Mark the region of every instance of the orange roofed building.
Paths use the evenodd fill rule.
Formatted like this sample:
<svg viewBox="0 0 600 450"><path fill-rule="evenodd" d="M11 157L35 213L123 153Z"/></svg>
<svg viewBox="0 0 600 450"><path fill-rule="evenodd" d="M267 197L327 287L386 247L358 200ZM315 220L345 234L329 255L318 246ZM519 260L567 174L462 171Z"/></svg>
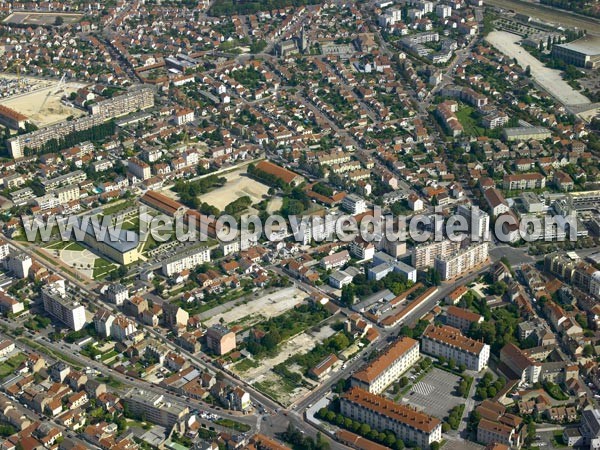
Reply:
<svg viewBox="0 0 600 450"><path fill-rule="evenodd" d="M365 390L371 393L380 393L418 361L420 357L418 341L408 337L402 337L394 343L383 353L377 358L359 371L355 373L351 379L351 385Z"/></svg>
<svg viewBox="0 0 600 450"><path fill-rule="evenodd" d="M349 391L342 395L340 400L341 412L344 416L367 424L373 429L380 431L391 430L399 438L406 442L412 442L421 448L428 449L432 443L442 441L442 427L439 419L417 411L406 405L398 404L381 396L370 393L357 387L353 387Z"/></svg>

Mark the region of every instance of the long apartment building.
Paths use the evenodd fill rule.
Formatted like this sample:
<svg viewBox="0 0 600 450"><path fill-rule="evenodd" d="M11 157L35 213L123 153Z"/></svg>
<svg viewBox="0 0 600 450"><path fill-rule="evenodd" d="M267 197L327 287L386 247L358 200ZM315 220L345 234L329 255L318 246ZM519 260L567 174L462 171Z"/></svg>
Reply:
<svg viewBox="0 0 600 450"><path fill-rule="evenodd" d="M448 326L436 326L432 324L426 328L421 341L421 348L422 352L438 357L443 357L447 359L452 359L458 364L463 363L470 370L480 371L487 366L490 354L490 346L480 341L477 341L464 336L458 329Z"/></svg>
<svg viewBox="0 0 600 450"><path fill-rule="evenodd" d="M416 246L412 256L412 266L417 269L421 269L434 266L435 260L437 258L443 258L451 255L460 249L460 242L452 241L448 239L436 242L426 243Z"/></svg>
<svg viewBox="0 0 600 450"><path fill-rule="evenodd" d="M143 417L150 422L161 426L170 428L187 415L189 410L186 406L166 401L163 395L136 389L127 393L123 399L129 410L136 416Z"/></svg>
<svg viewBox="0 0 600 450"><path fill-rule="evenodd" d="M488 258L488 242L482 242L460 250L450 255L437 257L434 264L436 269L439 273L442 280L447 280L455 278L485 262Z"/></svg>
<svg viewBox="0 0 600 450"><path fill-rule="evenodd" d="M56 189L62 186L66 186L79 183L84 181L88 178L85 172L81 170L77 170L72 172L49 179L45 180L41 182L46 192Z"/></svg>
<svg viewBox="0 0 600 450"><path fill-rule="evenodd" d="M442 437L441 421L436 418L415 410L407 405L398 404L381 396L370 393L357 387L353 387L349 391L342 395L340 400L341 412L344 416L368 425L373 429L380 431L390 430L405 442L411 442L424 449L428 449L432 443L441 441Z"/></svg>
<svg viewBox="0 0 600 450"><path fill-rule="evenodd" d="M166 276L171 276L180 272L186 269L191 269L199 265L210 261L210 251L208 247L202 246L191 248L164 261L162 265L162 273Z"/></svg>
<svg viewBox="0 0 600 450"><path fill-rule="evenodd" d="M521 174L513 174L505 175L503 179L503 188L506 190L515 190L536 189L540 189L546 187L546 177L539 173L525 173Z"/></svg>
<svg viewBox="0 0 600 450"><path fill-rule="evenodd" d="M16 159L25 156L25 149L28 148L34 151L39 149L52 139L60 140L69 134L90 129L116 117L128 114L154 106L154 94L150 88L142 88L130 91L120 96L100 102L92 106L91 115L83 117L70 121L65 121L28 133L8 139L7 145L12 157Z"/></svg>
<svg viewBox="0 0 600 450"><path fill-rule="evenodd" d="M382 392L392 383L396 380L419 360L420 356L418 341L408 337L402 337L388 348L387 350L373 361L352 376L351 381L351 385L363 389L368 392L377 394Z"/></svg>
<svg viewBox="0 0 600 450"><path fill-rule="evenodd" d="M149 88L133 89L122 95L93 104L90 109L92 115L101 115L105 117L118 117L133 112L150 108L154 106L154 92Z"/></svg>
<svg viewBox="0 0 600 450"><path fill-rule="evenodd" d="M45 311L75 331L79 331L85 326L86 320L84 306L56 288L52 286L45 286L42 290L42 298Z"/></svg>

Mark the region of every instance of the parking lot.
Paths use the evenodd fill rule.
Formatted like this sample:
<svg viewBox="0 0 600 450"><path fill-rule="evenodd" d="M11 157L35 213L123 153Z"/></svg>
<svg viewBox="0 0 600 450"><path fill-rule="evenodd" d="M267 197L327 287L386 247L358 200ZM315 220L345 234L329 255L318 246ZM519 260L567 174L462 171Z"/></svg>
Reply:
<svg viewBox="0 0 600 450"><path fill-rule="evenodd" d="M456 406L465 402L464 398L455 396L456 388L460 381L459 377L434 367L424 378L414 385L411 389L402 399L402 403L408 403L429 414L441 419L447 416L450 410Z"/></svg>

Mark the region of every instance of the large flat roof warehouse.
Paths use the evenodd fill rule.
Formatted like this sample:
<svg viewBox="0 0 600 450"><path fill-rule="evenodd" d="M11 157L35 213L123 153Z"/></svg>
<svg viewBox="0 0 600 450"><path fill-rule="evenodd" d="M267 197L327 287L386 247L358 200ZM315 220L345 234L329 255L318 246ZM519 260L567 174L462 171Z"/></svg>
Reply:
<svg viewBox="0 0 600 450"><path fill-rule="evenodd" d="M592 35L589 34L581 38L571 42L563 44L559 44L558 47L564 48L573 51L577 52L591 56L600 56L600 36Z"/></svg>

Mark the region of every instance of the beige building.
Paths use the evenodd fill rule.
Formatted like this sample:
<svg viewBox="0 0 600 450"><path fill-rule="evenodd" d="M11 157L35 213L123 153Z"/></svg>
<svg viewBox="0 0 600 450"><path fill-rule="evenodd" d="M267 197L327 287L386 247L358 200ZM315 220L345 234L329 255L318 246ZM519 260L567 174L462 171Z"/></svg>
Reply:
<svg viewBox="0 0 600 450"><path fill-rule="evenodd" d="M141 180L146 180L152 177L151 171L151 167L145 162L137 158L133 157L128 160L128 171L136 177Z"/></svg>
<svg viewBox="0 0 600 450"><path fill-rule="evenodd" d="M370 393L357 387L354 387L340 397L340 405L342 415L362 423L366 423L373 429L380 431L385 431L389 430L395 433L397 437L405 442L411 442L424 449L428 449L432 443L442 441L442 430L441 421L436 418L415 410L409 406L396 403L384 397Z"/></svg>
<svg viewBox="0 0 600 450"><path fill-rule="evenodd" d="M442 258L450 255L457 251L460 247L460 242L452 241L448 239L443 240L438 242L426 243L416 246L412 258L412 266L417 269L421 269L433 266L436 258Z"/></svg>
<svg viewBox="0 0 600 450"><path fill-rule="evenodd" d="M236 337L234 333L224 326L216 324L208 329L205 336L206 338L207 347L214 353L218 355L223 355L233 351L236 347Z"/></svg>
<svg viewBox="0 0 600 450"><path fill-rule="evenodd" d="M481 243L472 245L464 249L458 251L448 256L440 256L435 259L435 268L439 273L442 280L447 280L455 278L476 267L486 261L488 257L488 242Z"/></svg>
<svg viewBox="0 0 600 450"><path fill-rule="evenodd" d="M448 326L436 326L431 323L426 329L423 335L421 343L423 352L438 357L443 357L448 360L453 359L457 365L462 363L470 370L474 370L478 372L487 366L490 354L490 346L479 341L474 340L464 336L458 329Z"/></svg>
<svg viewBox="0 0 600 450"><path fill-rule="evenodd" d="M162 265L162 273L166 276L170 276L177 274L186 269L192 269L198 265L210 261L210 251L208 247L204 246L196 246L165 260Z"/></svg>
<svg viewBox="0 0 600 450"><path fill-rule="evenodd" d="M162 394L156 394L152 392L139 389L134 389L124 396L123 400L131 413L139 417L143 417L150 422L161 426L170 428L185 417L190 412L186 406L166 401Z"/></svg>
<svg viewBox="0 0 600 450"><path fill-rule="evenodd" d="M352 376L350 385L358 387L372 393L378 394L382 392L418 361L420 357L418 341L408 337L402 337L394 343L383 353L377 358Z"/></svg>

